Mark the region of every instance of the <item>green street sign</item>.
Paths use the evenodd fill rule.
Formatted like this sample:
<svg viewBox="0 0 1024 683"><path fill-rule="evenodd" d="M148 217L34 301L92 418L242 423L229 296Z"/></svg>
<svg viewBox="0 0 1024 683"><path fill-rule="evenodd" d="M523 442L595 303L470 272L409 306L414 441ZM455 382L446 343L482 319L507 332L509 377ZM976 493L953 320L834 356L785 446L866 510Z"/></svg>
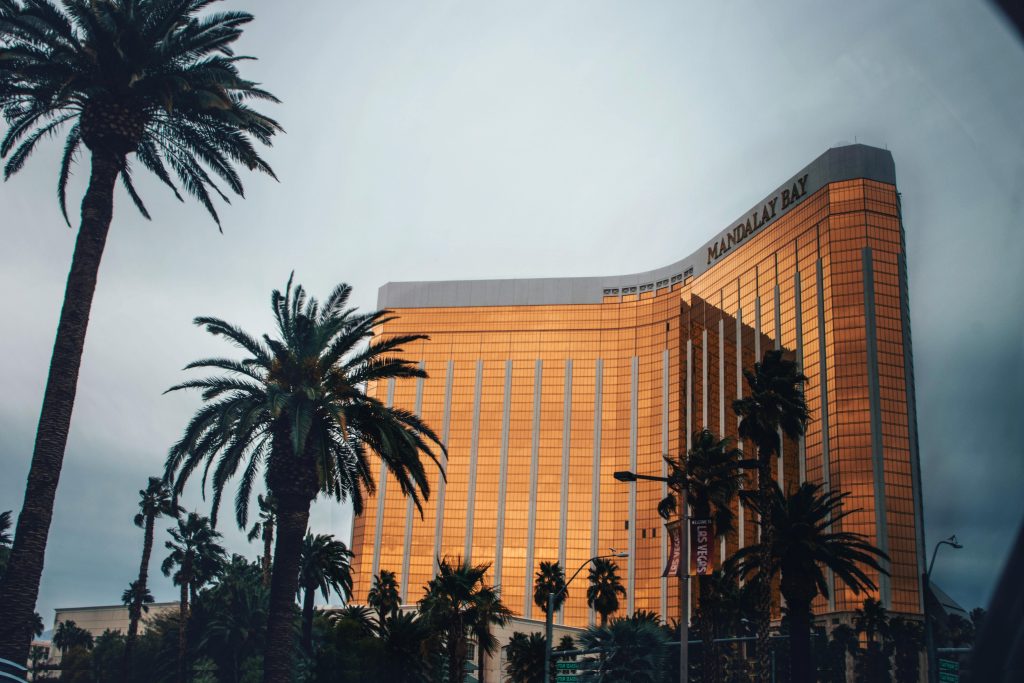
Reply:
<svg viewBox="0 0 1024 683"><path fill-rule="evenodd" d="M578 675L566 674L560 674L556 676L556 683L576 683L579 679Z"/></svg>
<svg viewBox="0 0 1024 683"><path fill-rule="evenodd" d="M940 672L945 672L958 673L960 668L959 662L955 660L939 659L938 662L938 668Z"/></svg>
<svg viewBox="0 0 1024 683"><path fill-rule="evenodd" d="M958 673L954 673L943 671L939 671L938 678L940 683L959 683L960 679Z"/></svg>
<svg viewBox="0 0 1024 683"><path fill-rule="evenodd" d="M576 670L578 666L577 662L573 661L556 661L555 666L556 670Z"/></svg>

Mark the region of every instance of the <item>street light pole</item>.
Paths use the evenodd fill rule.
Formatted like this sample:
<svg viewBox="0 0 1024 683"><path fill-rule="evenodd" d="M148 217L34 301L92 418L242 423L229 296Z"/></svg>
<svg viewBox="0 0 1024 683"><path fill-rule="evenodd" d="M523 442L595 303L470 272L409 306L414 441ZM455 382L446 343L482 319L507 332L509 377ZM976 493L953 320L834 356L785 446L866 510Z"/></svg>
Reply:
<svg viewBox="0 0 1024 683"><path fill-rule="evenodd" d="M679 513L679 525L680 561L678 573L678 583L680 598L680 616L679 620L680 638L680 652L679 656L680 674L680 683L687 683L688 679L689 606L688 574L689 564L689 540L687 535L688 517L687 492L685 484L678 492L680 498ZM634 483L638 480L644 480L670 483L670 479L666 477L636 474L630 471L617 471L612 474L616 480L629 483Z"/></svg>
<svg viewBox="0 0 1024 683"><path fill-rule="evenodd" d="M935 546L931 560L926 571L923 576L923 598L925 625L927 658L928 679L929 683L937 683L937 658L932 625L932 621L928 614L928 595L930 591L930 578L939 547L943 545L948 545L956 550L964 547L957 541L956 534L949 538L939 541Z"/></svg>
<svg viewBox="0 0 1024 683"><path fill-rule="evenodd" d="M552 656L553 622L554 603L558 596L566 592L569 585L584 568L597 559L614 558L622 558L630 556L627 552L616 551L613 547L611 554L595 556L589 559L578 568L560 590L548 593L545 620L545 640L544 683L550 683L550 673Z"/></svg>

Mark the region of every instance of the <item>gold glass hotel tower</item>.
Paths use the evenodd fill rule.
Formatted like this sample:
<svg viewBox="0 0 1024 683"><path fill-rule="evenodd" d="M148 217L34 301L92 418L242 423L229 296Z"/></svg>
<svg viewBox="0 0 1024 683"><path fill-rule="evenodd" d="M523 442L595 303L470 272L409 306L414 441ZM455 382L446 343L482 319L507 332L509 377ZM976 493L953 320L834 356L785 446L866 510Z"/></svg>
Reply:
<svg viewBox="0 0 1024 683"><path fill-rule="evenodd" d="M616 469L663 476L663 456L686 452L692 432L704 427L735 439L738 425L731 403L746 390L742 372L769 349L783 349L809 378L804 389L811 416L804 439L784 443L777 473L787 486L806 479L850 494L845 506L858 511L841 521L842 529L862 533L890 556L890 576L874 576L882 604L896 612L921 614L920 582L923 538L905 250L893 161L888 151L854 144L828 150L686 259L654 271L624 276L552 279L388 283L380 289L379 304L398 314L380 330L386 334L426 333L431 339L408 346L406 357L420 361L430 379L393 382L371 388L381 399L421 414L447 444L446 483L434 472L422 517L381 470L378 490L353 526L355 596L363 599L381 568L397 573L403 603L418 600L439 556L492 564L488 580L500 586L504 603L522 617L544 619L532 600L534 574L542 561L559 561L569 572L610 547L630 552L619 564L628 594L621 614L643 609L678 616L677 582L661 577L669 548L655 504L667 493L659 482L620 483L611 476ZM739 505L736 531L714 549L715 563L757 538L756 519ZM584 627L595 618L585 603L585 576L574 584L558 621ZM853 611L865 599L838 585L815 605L817 613Z"/></svg>

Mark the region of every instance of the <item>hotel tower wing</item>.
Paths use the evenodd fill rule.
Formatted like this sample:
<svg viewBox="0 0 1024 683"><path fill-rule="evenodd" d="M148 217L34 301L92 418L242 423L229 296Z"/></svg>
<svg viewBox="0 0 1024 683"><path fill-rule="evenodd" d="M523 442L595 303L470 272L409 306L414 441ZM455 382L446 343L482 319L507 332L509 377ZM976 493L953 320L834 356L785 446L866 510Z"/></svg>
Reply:
<svg viewBox="0 0 1024 683"><path fill-rule="evenodd" d="M370 387L383 401L419 413L447 444L446 480L432 467L430 497L421 515L383 470L376 471L380 484L353 529L355 596L363 600L377 571L395 571L404 604L417 601L440 556L491 564L488 581L500 586L504 603L525 618L544 618L533 602L533 577L542 561L559 561L569 572L610 547L629 552L619 563L627 594L620 614L649 609L674 618L679 613L676 581L660 577L670 549L656 505L666 492L661 482L618 483L611 474L618 469L663 476L664 458L686 453L693 432L703 428L736 439L738 421L730 406L746 389L742 372L770 349L782 349L808 376L805 393L811 417L803 439L784 442L777 475L786 487L807 480L850 494L842 529L863 534L890 556L889 575L873 575L881 601L895 612L921 614L920 582L923 538L905 246L893 160L889 152L859 144L830 149L781 185L686 259L645 273L605 277L389 283L380 288L379 305L396 311L381 334L425 333L430 339L407 346L405 356L420 362L430 377ZM738 502L736 528L712 553L716 566L737 548L757 541L756 518ZM595 619L585 600L585 581L575 582L558 621L583 627ZM817 614L853 611L865 598L837 584L815 607Z"/></svg>

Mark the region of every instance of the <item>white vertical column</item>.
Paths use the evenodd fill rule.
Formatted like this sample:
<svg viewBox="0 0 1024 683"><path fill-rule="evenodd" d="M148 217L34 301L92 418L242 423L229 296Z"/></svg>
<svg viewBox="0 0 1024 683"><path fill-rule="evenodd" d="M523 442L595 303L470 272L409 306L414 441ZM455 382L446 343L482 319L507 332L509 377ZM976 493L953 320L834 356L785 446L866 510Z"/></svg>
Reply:
<svg viewBox="0 0 1024 683"><path fill-rule="evenodd" d="M476 366L471 434L470 457L468 476L468 483L464 550L463 557L467 564L471 563L474 529L477 461L478 451L480 412L483 372L483 360L478 359Z"/></svg>
<svg viewBox="0 0 1024 683"><path fill-rule="evenodd" d="M376 524L374 538L374 546L371 573L373 577L378 574L382 541L387 481L387 468L382 459L377 482L377 499ZM389 409L393 404L395 378L391 377L388 381L386 395L386 405Z"/></svg>
<svg viewBox="0 0 1024 683"><path fill-rule="evenodd" d="M435 525L435 532L433 556L434 576L439 569L439 560L442 549L444 513L448 456L441 454L441 465L442 475L438 480ZM451 399L454 370L454 360L449 360L447 364L441 439L443 444L447 449L449 436L451 411Z"/></svg>
<svg viewBox="0 0 1024 683"><path fill-rule="evenodd" d="M559 556L558 562L563 569L567 569L566 560L566 550L567 540L570 462L571 414L572 400L573 360L566 360L564 384L563 412L562 455L560 505L559 544L558 548ZM558 610L558 623L563 623L564 617L564 605Z"/></svg>
<svg viewBox="0 0 1024 683"><path fill-rule="evenodd" d="M407 500L403 544L403 556L400 583L400 603L407 604L409 577L412 538L413 524L414 504L412 496L407 496ZM422 414L422 404L424 377L419 377L417 381L414 409L414 414L419 418ZM425 369L425 364L422 360L418 366L421 371Z"/></svg>
<svg viewBox="0 0 1024 683"><path fill-rule="evenodd" d="M637 485L629 486L629 523L628 538L629 550L627 580L627 615L630 616L634 613L635 603L636 529ZM637 472L638 414L638 357L633 356L631 360L630 400L630 472Z"/></svg>
<svg viewBox="0 0 1024 683"><path fill-rule="evenodd" d="M526 618L532 618L534 568L538 482L541 410L542 386L542 375L543 363L541 359L537 359L535 364L533 417L530 480L530 491L528 515L528 534L526 552L524 605L523 613Z"/></svg>
<svg viewBox="0 0 1024 683"><path fill-rule="evenodd" d="M590 557L594 557L599 554L600 514L600 484L601 462L602 417L603 395L603 360L599 358L595 364L595 381L593 438L591 516ZM589 618L590 625L595 625L595 612L591 607Z"/></svg>
<svg viewBox="0 0 1024 683"><path fill-rule="evenodd" d="M507 491L507 476L510 422L513 360L506 360L505 370L501 445L500 449L499 478L497 513L497 521L494 570L495 574L494 584L499 587L502 583L503 563L503 550L505 526L505 511Z"/></svg>

